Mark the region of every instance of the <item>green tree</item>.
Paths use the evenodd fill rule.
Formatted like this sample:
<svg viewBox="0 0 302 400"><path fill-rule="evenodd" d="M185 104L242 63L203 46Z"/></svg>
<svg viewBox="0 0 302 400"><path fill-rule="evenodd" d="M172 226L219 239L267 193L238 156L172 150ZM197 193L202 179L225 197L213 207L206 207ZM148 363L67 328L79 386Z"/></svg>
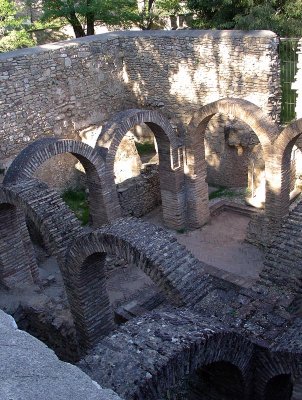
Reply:
<svg viewBox="0 0 302 400"><path fill-rule="evenodd" d="M163 18L173 15L177 15L183 8L181 2L177 0L138 0L138 22L135 24L143 30L148 30L161 27L164 25Z"/></svg>
<svg viewBox="0 0 302 400"><path fill-rule="evenodd" d="M230 28L249 30L258 29L267 29L272 30L281 35L291 36L296 35L301 35L302 4L301 0L213 0L187 0L187 7L194 13L195 17L193 21L193 26L201 28L212 28L221 29Z"/></svg>
<svg viewBox="0 0 302 400"><path fill-rule="evenodd" d="M43 20L49 20L59 18L64 18L73 28L76 37L82 37L88 35L93 35L95 32L94 28L96 20L110 26L120 26L127 27L138 20L136 0L43 0L43 7L44 11ZM86 25L86 31L84 28Z"/></svg>
<svg viewBox="0 0 302 400"><path fill-rule="evenodd" d="M192 11L195 16L193 20L193 26L197 28L201 28L205 29L212 28L224 29L229 28L234 28L235 24L234 20L235 16L244 12L247 8L251 0L188 0L187 5L188 9Z"/></svg>
<svg viewBox="0 0 302 400"><path fill-rule="evenodd" d="M110 26L120 26L126 28L134 25L139 27L144 30L162 26L162 20L164 16L174 15L182 9L179 0L43 0L44 20L49 20L59 18L64 18L73 28L76 37L80 37L88 35L93 35L95 32L94 28L96 21Z"/></svg>
<svg viewBox="0 0 302 400"><path fill-rule="evenodd" d="M234 18L235 22L235 27L239 29L268 29L277 33L281 36L300 36L302 32L301 26L302 8L301 0L286 0L288 1L280 0L269 0L264 2L255 2L243 15L238 15Z"/></svg>
<svg viewBox="0 0 302 400"><path fill-rule="evenodd" d="M18 10L13 3L9 0L0 0L0 52L8 51L20 48L33 46L35 44L31 36L27 31L24 22L24 18L18 17Z"/></svg>

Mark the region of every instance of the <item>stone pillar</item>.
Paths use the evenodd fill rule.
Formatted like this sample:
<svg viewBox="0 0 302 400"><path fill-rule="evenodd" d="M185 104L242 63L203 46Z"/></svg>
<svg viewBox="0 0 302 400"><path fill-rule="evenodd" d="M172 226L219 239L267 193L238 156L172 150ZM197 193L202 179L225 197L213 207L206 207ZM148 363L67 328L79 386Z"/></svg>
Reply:
<svg viewBox="0 0 302 400"><path fill-rule="evenodd" d="M133 134L129 131L123 138L120 143L117 150L115 157L114 167L115 183L117 184L122 182L130 178L140 175L142 163L136 148Z"/></svg>
<svg viewBox="0 0 302 400"><path fill-rule="evenodd" d="M283 218L287 216L289 212L290 198L290 173L291 175L290 166L291 146L282 154L282 152L274 152L272 146L270 154L267 152L265 164L266 182L265 212L252 218L248 228L247 239L250 242L259 245L269 245L280 227Z"/></svg>
<svg viewBox="0 0 302 400"><path fill-rule="evenodd" d="M0 207L0 283L4 285L5 287L10 288L26 284L32 284L38 277L38 270L34 256L34 252L32 246L26 226L24 216L20 219L20 214L15 207L9 204L1 204ZM26 236L24 235L26 231Z"/></svg>
<svg viewBox="0 0 302 400"><path fill-rule="evenodd" d="M172 154L170 144L165 137L157 138L157 141L160 141L158 148L159 148L159 173L162 207L164 224L169 228L177 230L184 228L186 224L185 217L185 192L184 183L183 164L182 149L173 149Z"/></svg>
<svg viewBox="0 0 302 400"><path fill-rule="evenodd" d="M187 209L187 224L189 228L198 228L207 223L210 217L208 190L208 185L206 181L207 175L207 166L205 156L203 140L196 140L193 146L187 147L185 154L186 195Z"/></svg>

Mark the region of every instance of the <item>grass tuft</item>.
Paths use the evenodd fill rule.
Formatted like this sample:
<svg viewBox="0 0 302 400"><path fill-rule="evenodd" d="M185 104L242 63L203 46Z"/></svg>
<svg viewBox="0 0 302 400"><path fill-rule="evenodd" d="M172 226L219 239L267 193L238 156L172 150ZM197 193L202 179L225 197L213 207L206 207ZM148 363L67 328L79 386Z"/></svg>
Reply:
<svg viewBox="0 0 302 400"><path fill-rule="evenodd" d="M239 194L227 188L221 187L215 191L211 193L210 192L209 198L210 200L215 198L224 197L235 197Z"/></svg>
<svg viewBox="0 0 302 400"><path fill-rule="evenodd" d="M81 221L82 225L87 225L89 221L89 211L88 198L86 193L84 189L80 190L68 189L62 194L62 197L64 201L75 214L80 221Z"/></svg>
<svg viewBox="0 0 302 400"><path fill-rule="evenodd" d="M140 156L153 153L156 153L156 149L155 148L154 143L146 142L143 143L135 142L136 148Z"/></svg>

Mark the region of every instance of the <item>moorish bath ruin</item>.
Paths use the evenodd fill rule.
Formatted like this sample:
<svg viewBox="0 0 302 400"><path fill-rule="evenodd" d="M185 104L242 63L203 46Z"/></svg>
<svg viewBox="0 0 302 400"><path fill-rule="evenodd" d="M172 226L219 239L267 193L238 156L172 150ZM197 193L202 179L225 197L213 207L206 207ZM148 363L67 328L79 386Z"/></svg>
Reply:
<svg viewBox="0 0 302 400"><path fill-rule="evenodd" d="M50 399L195 399L298 400L302 397L301 273L302 202L298 183L302 122L300 118L282 127L280 123L280 81L277 36L269 31L185 31L170 31L109 33L0 55L1 83L1 170L3 182L0 188L0 259L1 307L14 316L19 326L45 341L63 360L72 362L76 367L59 360L49 348L17 327L12 317L1 313L0 326L5 349L16 348L16 356L3 352L3 379L0 391L0 399L19 398L34 399L44 395ZM250 284L243 279L213 268L193 255L175 236L175 232L194 231L209 223L213 216L227 208L250 216L245 239L264 250L263 267L257 279ZM135 297L127 300L136 306L113 310L108 289L109 259L135 267L153 282L155 293L152 299L140 291L141 304ZM89 200L90 227L84 227L60 197L61 188L79 184L79 179L85 185ZM56 261L65 297L50 301L57 277L44 279L39 266L37 240ZM247 187L244 206L222 200L213 209L209 202L209 186ZM158 165L147 166L142 170L132 137L156 138ZM139 219L160 204L163 227ZM24 305L27 293L40 304L37 321ZM23 300L9 309L5 303L11 292L15 302L20 294ZM29 372L25 379L15 358L24 359ZM302 85L298 72L296 88ZM63 320L69 314L69 329Z"/></svg>

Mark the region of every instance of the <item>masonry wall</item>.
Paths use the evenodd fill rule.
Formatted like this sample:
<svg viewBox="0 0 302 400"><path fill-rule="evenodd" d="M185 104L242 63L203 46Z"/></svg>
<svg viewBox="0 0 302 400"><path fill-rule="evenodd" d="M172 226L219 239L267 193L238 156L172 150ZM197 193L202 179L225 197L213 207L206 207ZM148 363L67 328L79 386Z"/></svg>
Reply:
<svg viewBox="0 0 302 400"><path fill-rule="evenodd" d="M122 216L131 216L140 217L148 213L161 204L161 197L159 175L158 170L158 166L154 164L150 164L142 171L141 175L120 183L117 187L118 196L122 211Z"/></svg>
<svg viewBox="0 0 302 400"><path fill-rule="evenodd" d="M53 135L78 139L93 145L102 125L118 111L133 107L158 109L169 118L180 134L185 132L185 126L190 120L193 113L205 104L227 96L244 98L255 103L277 120L279 113L279 77L276 35L268 31L243 32L239 31L204 31L184 30L179 31L127 32L111 33L7 53L0 55L1 87L0 112L2 123L0 127L0 162L5 168L18 152L31 141L37 138ZM225 152L230 150L225 143L225 124L229 125L229 120L223 120L219 131L217 120L210 123L206 141L208 158L212 160L212 175L221 181L226 173L218 173ZM240 174L242 157L238 161L230 174ZM234 179L241 182L242 175Z"/></svg>

